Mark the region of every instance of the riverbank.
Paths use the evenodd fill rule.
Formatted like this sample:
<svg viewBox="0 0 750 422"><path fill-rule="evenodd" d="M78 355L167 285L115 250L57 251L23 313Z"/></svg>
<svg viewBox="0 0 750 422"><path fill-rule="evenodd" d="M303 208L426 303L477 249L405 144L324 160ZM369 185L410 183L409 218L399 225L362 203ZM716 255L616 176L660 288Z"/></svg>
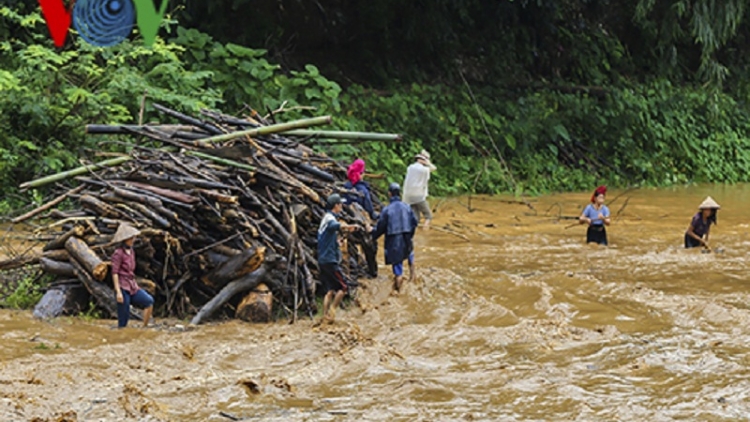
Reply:
<svg viewBox="0 0 750 422"><path fill-rule="evenodd" d="M584 245L585 230L557 217L578 215L591 193L555 195L532 199L530 207L486 197L473 197L471 213L466 197L433 202L438 209L433 231L419 231L416 242L420 279L398 298L389 297L389 269L381 265L379 279L364 282L359 306L338 313L335 325L314 327L311 321L254 325L234 321L195 328L171 320L154 329L113 330L114 321L89 321L75 318L35 322L28 312L0 311L0 335L4 344L0 376L0 420L52 419L73 411L79 420L190 420L229 421L230 417L269 420L669 420L674 419L739 420L750 412L750 287L747 254L750 244L750 185L633 190L611 205L613 215L622 209L609 230L611 249ZM708 193L722 205L712 243L725 249L722 255L682 249L682 236L699 203ZM620 192L610 191L608 197L613 200Z"/></svg>

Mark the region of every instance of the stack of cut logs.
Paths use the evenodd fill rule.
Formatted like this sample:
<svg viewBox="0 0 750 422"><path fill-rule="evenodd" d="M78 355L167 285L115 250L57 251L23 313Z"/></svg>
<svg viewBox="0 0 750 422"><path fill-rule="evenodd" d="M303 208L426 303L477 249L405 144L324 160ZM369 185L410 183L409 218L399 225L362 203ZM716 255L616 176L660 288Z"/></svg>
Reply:
<svg viewBox="0 0 750 422"><path fill-rule="evenodd" d="M12 221L34 226L34 237L47 242L41 252L21 255L0 263L0 270L35 264L55 278L34 312L42 318L89 309L90 302L110 317L117 315L109 259L117 246L112 243L113 234L124 221L140 229L141 233L135 244L138 284L155 296L155 315L192 319L195 324L218 318L234 317L255 321L266 321L274 315L286 315L291 318L315 312L317 226L325 212L325 199L330 193L352 194L343 188L347 168L309 146L326 140L371 141L399 141L399 135L311 130L307 128L331 122L327 116L282 123L269 122L254 112L240 118L205 110L198 119L154 103L154 109L178 122L170 125L88 125L88 134L131 135L131 151L99 162L22 184L22 190L55 184L55 198ZM376 244L361 230L343 239L343 270L351 280L377 274ZM347 222L364 226L368 215L357 205L347 207L342 218ZM133 316L139 319L138 310L132 309Z"/></svg>

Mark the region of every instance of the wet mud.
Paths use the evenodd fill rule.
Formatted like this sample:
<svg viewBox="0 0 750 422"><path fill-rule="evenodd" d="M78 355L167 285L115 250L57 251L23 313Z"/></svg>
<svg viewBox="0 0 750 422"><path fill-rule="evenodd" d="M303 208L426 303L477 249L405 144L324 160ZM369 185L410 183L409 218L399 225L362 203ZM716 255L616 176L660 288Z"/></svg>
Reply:
<svg viewBox="0 0 750 422"><path fill-rule="evenodd" d="M416 244L419 279L398 297L390 296L389 268L381 266L379 279L362 281L357 303L338 313L335 324L315 326L313 321L256 325L233 321L192 328L186 322L158 320L156 328L113 330L115 322L65 318L47 322L34 320L29 312L0 310L0 421L65 420L223 421L240 420L298 421L311 420L512 420L525 421L680 420L725 421L745 420L750 413L750 286L747 253L750 249L750 185L630 191L610 203L614 221L608 232L611 248L585 245L585 228L559 216L577 216L591 194L552 195L531 200L532 207L484 197L432 200L437 211L433 230L417 232ZM696 208L708 193L723 206L710 241L722 254L682 249L683 234ZM608 203L623 191L611 191Z"/></svg>

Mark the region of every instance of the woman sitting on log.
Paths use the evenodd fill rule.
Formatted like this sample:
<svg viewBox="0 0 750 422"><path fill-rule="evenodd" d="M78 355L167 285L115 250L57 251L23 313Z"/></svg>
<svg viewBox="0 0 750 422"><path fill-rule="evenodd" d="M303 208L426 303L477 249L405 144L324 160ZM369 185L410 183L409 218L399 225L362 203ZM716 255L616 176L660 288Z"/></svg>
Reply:
<svg viewBox="0 0 750 422"><path fill-rule="evenodd" d="M698 213L694 215L684 237L685 248L690 248L702 246L709 250L708 238L711 224L716 224L717 220L717 212L720 206L714 199L709 196L700 204Z"/></svg>
<svg viewBox="0 0 750 422"><path fill-rule="evenodd" d="M610 212L607 206L604 205L606 192L606 186L599 186L595 191L591 198L591 203L584 210L579 219L580 224L588 224L587 237L587 243L598 243L596 244L608 245L605 226L610 224Z"/></svg>
<svg viewBox="0 0 750 422"><path fill-rule="evenodd" d="M154 301L152 296L138 286L135 279L136 258L133 246L135 239L140 233L136 228L124 223L119 225L118 229L113 239L113 243L120 243L111 258L112 270L112 276L117 303L118 327L123 328L127 326L129 320L131 304L144 310L143 315L144 328L148 325L152 313Z"/></svg>
<svg viewBox="0 0 750 422"><path fill-rule="evenodd" d="M347 168L347 175L348 181L344 184L345 189L356 191L345 196L348 203L357 203L365 210L373 221L378 220L378 214L374 210L369 185L368 183L363 181L362 177L365 171L365 161L361 159L357 159Z"/></svg>

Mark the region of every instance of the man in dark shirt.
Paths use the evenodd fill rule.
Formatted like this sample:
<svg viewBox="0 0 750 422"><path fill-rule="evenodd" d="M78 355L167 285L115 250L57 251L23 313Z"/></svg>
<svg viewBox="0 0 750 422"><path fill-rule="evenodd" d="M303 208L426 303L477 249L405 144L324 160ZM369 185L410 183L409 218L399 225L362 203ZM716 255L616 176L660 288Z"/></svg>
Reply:
<svg viewBox="0 0 750 422"><path fill-rule="evenodd" d="M327 211L320 224L317 236L318 246L318 258L319 276L324 292L323 319L333 323L335 316L335 312L348 289L348 285L344 278L340 265L342 257L338 241L338 233L342 230L353 231L359 227L338 221L337 217L342 211L344 201L339 194L331 194L326 201Z"/></svg>

